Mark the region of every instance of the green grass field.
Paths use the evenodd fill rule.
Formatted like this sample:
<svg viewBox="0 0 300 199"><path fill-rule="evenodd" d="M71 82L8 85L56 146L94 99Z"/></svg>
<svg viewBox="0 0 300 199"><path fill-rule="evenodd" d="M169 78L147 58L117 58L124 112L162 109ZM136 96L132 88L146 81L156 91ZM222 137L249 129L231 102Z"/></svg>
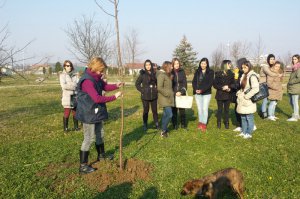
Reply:
<svg viewBox="0 0 300 199"><path fill-rule="evenodd" d="M272 198L276 199L287 198L300 198L300 138L300 122L286 122L292 111L288 102L288 98L285 93L283 101L279 102L275 115L281 119L275 122L261 119L255 113L255 121L257 128L251 140L235 137L236 133L231 130L235 127L230 123L230 130L216 129L216 102L213 95L209 109L210 115L207 133L203 134L196 130L197 120L197 114L195 101L192 110L187 110L189 132L181 130L175 131L171 130L170 135L167 139L162 139L156 130L150 129L146 134L142 130L142 106L139 95L133 86L126 86L124 98L125 107L124 148L124 159L134 158L150 163L153 168L150 180L138 180L133 183L124 183L111 186L102 193L88 187L80 176L76 175L71 179L64 181L70 175L77 174L79 163L78 153L83 137L81 132L74 132L66 134L62 131L62 123L63 109L61 105L61 90L57 79L47 80L41 84L30 82L20 81L4 78L0 86L0 198L163 198L181 198L180 191L185 181L203 176L223 168L235 167L241 170L244 174L246 189L245 198ZM118 153L120 121L120 100L108 104L110 119L105 122L105 134L106 150L118 157ZM53 165L53 173L38 175ZM91 161L96 158L95 148L91 148ZM234 119L233 105L231 105L231 118ZM159 114L161 118L161 109ZM150 113L150 122L152 118Z"/></svg>

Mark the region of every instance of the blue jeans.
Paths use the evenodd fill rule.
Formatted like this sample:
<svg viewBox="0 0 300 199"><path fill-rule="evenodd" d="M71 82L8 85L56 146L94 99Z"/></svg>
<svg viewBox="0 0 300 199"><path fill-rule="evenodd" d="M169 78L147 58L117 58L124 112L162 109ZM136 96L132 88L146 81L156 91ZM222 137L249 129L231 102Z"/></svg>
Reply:
<svg viewBox="0 0 300 199"><path fill-rule="evenodd" d="M162 129L165 133L167 130L167 128L170 121L173 115L172 112L172 107L165 107L163 108L162 123Z"/></svg>
<svg viewBox="0 0 300 199"><path fill-rule="evenodd" d="M297 119L299 119L299 106L298 102L299 98L299 95L297 95L289 94L290 98L290 103L293 110L293 116L291 116Z"/></svg>
<svg viewBox="0 0 300 199"><path fill-rule="evenodd" d="M270 116L274 117L275 115L275 111L277 103L277 100L271 100L268 107L268 116Z"/></svg>
<svg viewBox="0 0 300 199"><path fill-rule="evenodd" d="M196 93L195 98L195 100L197 105L198 113L198 118L200 123L207 124L208 116L208 111L209 105L211 98L211 94L205 95L197 95Z"/></svg>
<svg viewBox="0 0 300 199"><path fill-rule="evenodd" d="M254 114L241 114L241 122L242 132L245 134L249 134L251 135L253 131L254 125Z"/></svg>
<svg viewBox="0 0 300 199"><path fill-rule="evenodd" d="M267 111L268 98L264 98L261 105L261 111L262 113L266 113Z"/></svg>

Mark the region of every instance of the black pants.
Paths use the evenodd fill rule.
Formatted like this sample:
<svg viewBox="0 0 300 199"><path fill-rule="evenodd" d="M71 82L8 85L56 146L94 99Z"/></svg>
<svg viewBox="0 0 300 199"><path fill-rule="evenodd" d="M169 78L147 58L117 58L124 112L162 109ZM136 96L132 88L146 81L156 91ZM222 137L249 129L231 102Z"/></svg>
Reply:
<svg viewBox="0 0 300 199"><path fill-rule="evenodd" d="M236 125L237 127L241 127L241 115L238 113L237 113L236 109L237 111L237 103L235 103L235 113L237 124Z"/></svg>
<svg viewBox="0 0 300 199"><path fill-rule="evenodd" d="M173 114L172 119L172 123L174 126L177 125L177 120L178 122L177 118L178 112L179 109L180 117L180 121L182 126L185 127L187 126L186 121L185 109L184 108L180 108L172 107L172 112Z"/></svg>
<svg viewBox="0 0 300 199"><path fill-rule="evenodd" d="M229 123L229 112L230 100L217 100L217 104L218 108L217 113L217 122L220 123L221 123L223 109L224 111L224 123Z"/></svg>
<svg viewBox="0 0 300 199"><path fill-rule="evenodd" d="M146 100L142 100L143 106L143 122L146 123L148 122L148 119L149 107L151 104L152 115L153 113L153 119L155 123L158 123L158 119L157 106L157 99L153 100L150 100L152 101Z"/></svg>

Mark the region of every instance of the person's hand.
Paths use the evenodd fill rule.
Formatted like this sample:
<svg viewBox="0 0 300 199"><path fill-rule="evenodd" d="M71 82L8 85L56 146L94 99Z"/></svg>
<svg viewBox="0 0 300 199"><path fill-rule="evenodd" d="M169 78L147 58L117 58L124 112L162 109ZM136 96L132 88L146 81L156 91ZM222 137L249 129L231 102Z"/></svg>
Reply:
<svg viewBox="0 0 300 199"><path fill-rule="evenodd" d="M229 88L228 85L226 85L222 87L222 90L227 90Z"/></svg>
<svg viewBox="0 0 300 199"><path fill-rule="evenodd" d="M181 92L176 92L176 96L181 96Z"/></svg>
<svg viewBox="0 0 300 199"><path fill-rule="evenodd" d="M196 93L199 94L201 93L201 90L196 90Z"/></svg>
<svg viewBox="0 0 300 199"><path fill-rule="evenodd" d="M116 84L119 89L120 87L125 85L125 83L124 82L120 82Z"/></svg>
<svg viewBox="0 0 300 199"><path fill-rule="evenodd" d="M281 78L282 76L283 78L283 73L281 74L280 74L277 76Z"/></svg>
<svg viewBox="0 0 300 199"><path fill-rule="evenodd" d="M115 92L115 97L118 98L121 96L122 96L122 92L120 91L116 93Z"/></svg>

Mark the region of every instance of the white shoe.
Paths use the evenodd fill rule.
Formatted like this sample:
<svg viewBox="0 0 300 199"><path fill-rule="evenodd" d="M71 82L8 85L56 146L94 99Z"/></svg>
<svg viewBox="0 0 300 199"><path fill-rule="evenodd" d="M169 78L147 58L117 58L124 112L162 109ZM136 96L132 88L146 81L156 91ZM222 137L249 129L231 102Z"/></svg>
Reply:
<svg viewBox="0 0 300 199"><path fill-rule="evenodd" d="M252 138L252 135L248 134L244 134L243 138L245 139L249 139Z"/></svg>
<svg viewBox="0 0 300 199"><path fill-rule="evenodd" d="M276 119L280 119L278 117L274 116L273 115L274 119L278 120Z"/></svg>
<svg viewBox="0 0 300 199"><path fill-rule="evenodd" d="M240 134L236 135L238 137L244 137L245 135L242 131Z"/></svg>
<svg viewBox="0 0 300 199"><path fill-rule="evenodd" d="M254 124L253 131L257 130L256 124L255 126Z"/></svg>
<svg viewBox="0 0 300 199"><path fill-rule="evenodd" d="M288 121L297 121L297 119L292 117L288 119L286 120Z"/></svg>
<svg viewBox="0 0 300 199"><path fill-rule="evenodd" d="M267 119L274 121L276 121L275 117L273 116L269 116Z"/></svg>
<svg viewBox="0 0 300 199"><path fill-rule="evenodd" d="M242 131L241 127L238 127L233 130L233 131L237 132L241 132Z"/></svg>

